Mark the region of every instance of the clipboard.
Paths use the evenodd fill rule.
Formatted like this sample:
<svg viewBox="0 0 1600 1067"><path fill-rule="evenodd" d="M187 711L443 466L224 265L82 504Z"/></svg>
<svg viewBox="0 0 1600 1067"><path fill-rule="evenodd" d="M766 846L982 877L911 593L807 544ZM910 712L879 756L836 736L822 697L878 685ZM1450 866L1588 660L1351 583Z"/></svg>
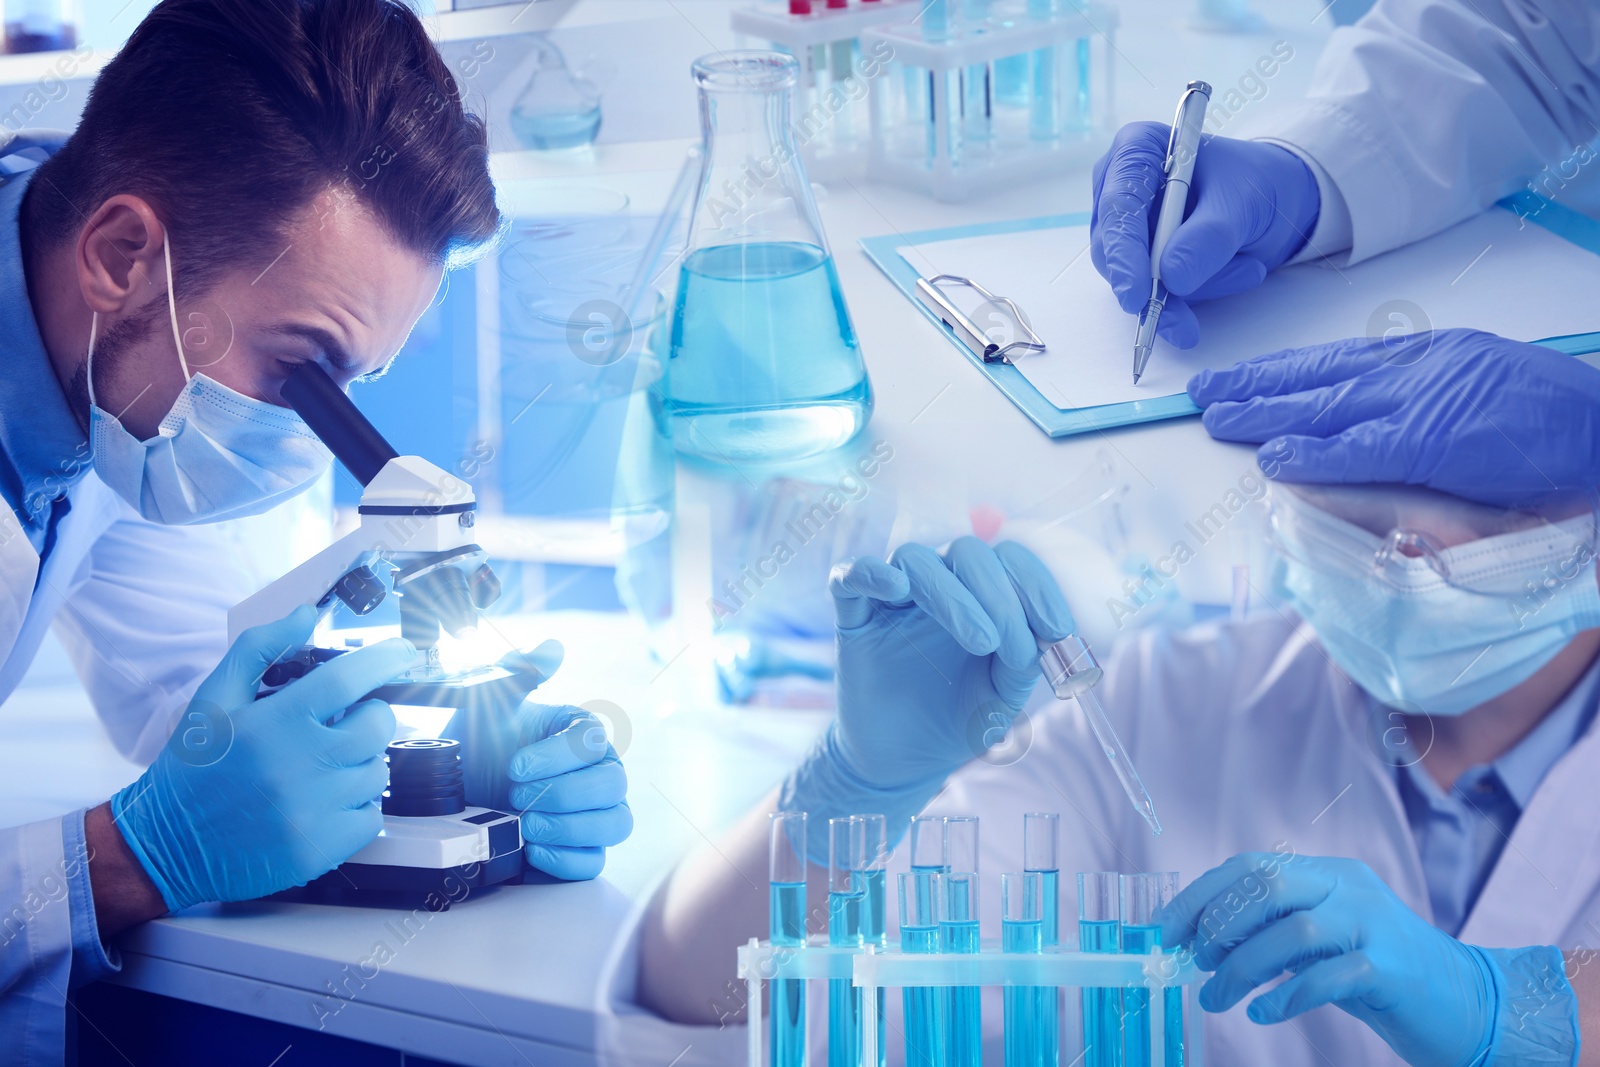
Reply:
<svg viewBox="0 0 1600 1067"><path fill-rule="evenodd" d="M932 279L925 279L897 251L905 246L1034 230L1089 225L1089 212L1073 213L944 228L859 239L859 246L896 287L923 314L940 327L946 338L1039 428L1052 438L1195 415L1201 410L1183 393L1080 408L1060 408L1050 401L1009 360L989 358L962 339L962 326L947 322L926 294ZM1526 190L1497 202L1503 208L1600 257L1600 222ZM1600 352L1599 331L1548 338L1534 342L1574 356ZM974 278L970 281L982 285L984 279Z"/></svg>

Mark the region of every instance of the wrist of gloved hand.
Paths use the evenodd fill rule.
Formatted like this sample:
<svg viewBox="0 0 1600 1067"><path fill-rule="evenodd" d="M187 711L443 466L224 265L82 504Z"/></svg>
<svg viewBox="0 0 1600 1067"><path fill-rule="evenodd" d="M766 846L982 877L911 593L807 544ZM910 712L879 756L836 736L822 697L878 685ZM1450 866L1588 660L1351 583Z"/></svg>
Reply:
<svg viewBox="0 0 1600 1067"><path fill-rule="evenodd" d="M825 866L828 861L828 819L859 814L883 814L886 819L890 848L894 847L914 816L938 793L947 775L939 775L917 782L884 788L855 770L843 756L836 735L837 725L834 721L802 762L784 781L779 794L778 811L808 813L807 853L812 862Z"/></svg>
<svg viewBox="0 0 1600 1067"><path fill-rule="evenodd" d="M153 787L145 775L116 793L110 799L111 818L130 850L159 892L169 912L178 912L205 899L195 886L180 877L186 866L164 852L169 847L181 847L193 839L186 829L167 825L160 812L153 809L143 813L146 832L137 832L130 808L137 803L142 794ZM150 832L150 825L158 826L161 832Z"/></svg>
<svg viewBox="0 0 1600 1067"><path fill-rule="evenodd" d="M1487 981L1493 984L1496 1007L1484 1047L1472 1067L1570 1067L1577 1063L1580 1042L1577 997L1566 977L1562 953L1551 945L1512 949L1495 949L1467 946L1483 969Z"/></svg>

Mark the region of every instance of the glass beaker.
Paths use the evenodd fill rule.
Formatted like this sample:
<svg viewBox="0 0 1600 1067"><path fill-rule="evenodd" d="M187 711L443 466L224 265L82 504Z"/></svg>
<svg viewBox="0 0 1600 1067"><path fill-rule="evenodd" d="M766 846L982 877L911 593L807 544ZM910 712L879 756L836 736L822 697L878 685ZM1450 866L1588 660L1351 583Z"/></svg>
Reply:
<svg viewBox="0 0 1600 1067"><path fill-rule="evenodd" d="M674 446L681 453L723 463L796 460L844 445L866 425L872 406L870 385L790 124L791 99L800 68L794 57L774 52L738 51L703 57L694 64L705 149L675 305L664 393Z"/></svg>
<svg viewBox="0 0 1600 1067"><path fill-rule="evenodd" d="M570 71L561 50L543 35L533 36L534 72L511 110L510 125L517 140L531 150L546 150L579 147L593 143L601 124L600 92L589 80Z"/></svg>

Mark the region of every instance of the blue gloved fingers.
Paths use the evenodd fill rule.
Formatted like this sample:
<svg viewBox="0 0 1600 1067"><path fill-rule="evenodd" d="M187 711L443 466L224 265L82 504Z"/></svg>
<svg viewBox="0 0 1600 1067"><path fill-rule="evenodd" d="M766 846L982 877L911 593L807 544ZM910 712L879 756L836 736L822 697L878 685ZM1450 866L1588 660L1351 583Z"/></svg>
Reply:
<svg viewBox="0 0 1600 1067"><path fill-rule="evenodd" d="M358 765L383 755L387 746L393 739L396 723L392 708L384 701L372 699L359 702L339 721L322 728L328 731L319 753L322 760L331 767L346 767Z"/></svg>
<svg viewBox="0 0 1600 1067"><path fill-rule="evenodd" d="M972 594L996 629L999 637L996 654L1004 665L1020 670L1033 666L1038 656L1037 644L1021 601L1006 569L995 551L978 538L969 536L956 539L946 548L945 557L950 570Z"/></svg>
<svg viewBox="0 0 1600 1067"><path fill-rule="evenodd" d="M369 803L381 803L381 797L388 784L388 765L384 759L375 757L361 764L344 767L338 772L341 777L340 789L344 808L354 809Z"/></svg>
<svg viewBox="0 0 1600 1067"><path fill-rule="evenodd" d="M1118 131L1106 156L1096 169L1095 200L1091 229L1090 254L1096 268L1110 284L1123 310L1135 315L1149 298L1152 277L1150 269L1150 237L1152 206L1163 181L1162 170L1170 128L1162 123L1140 122L1127 124Z"/></svg>
<svg viewBox="0 0 1600 1067"><path fill-rule="evenodd" d="M1216 440L1258 443L1286 435L1332 437L1360 423L1389 416L1403 405L1405 399L1378 376L1361 376L1333 385L1318 387L1291 394L1255 397L1244 401L1224 401L1213 404L1204 411L1202 421L1207 432Z"/></svg>
<svg viewBox="0 0 1600 1067"><path fill-rule="evenodd" d="M626 796L626 775L620 762L609 761L551 778L514 785L510 792L511 803L517 811L535 811L551 813L564 813L608 808L622 802Z"/></svg>
<svg viewBox="0 0 1600 1067"><path fill-rule="evenodd" d="M829 580L829 590L835 605L836 627L841 630L855 629L871 621L876 611L874 601L890 604L902 604L911 598L910 582L905 572L876 557L860 557L839 562L832 569Z"/></svg>
<svg viewBox="0 0 1600 1067"><path fill-rule="evenodd" d="M1248 1018L1259 1024L1269 1024L1286 1020L1327 1004L1367 998L1379 993L1375 980L1376 972L1366 952L1356 951L1315 962L1268 992L1254 999L1247 1009Z"/></svg>
<svg viewBox="0 0 1600 1067"><path fill-rule="evenodd" d="M1261 284L1268 272L1264 262L1254 256L1240 253L1191 293L1185 294L1185 298L1192 303L1214 300L1250 290Z"/></svg>
<svg viewBox="0 0 1600 1067"><path fill-rule="evenodd" d="M510 779L517 782L529 782L554 777L598 763L616 755L610 744L604 723L596 716L580 708L568 706L543 706L531 725L532 735L538 739L514 752L505 771Z"/></svg>
<svg viewBox="0 0 1600 1067"><path fill-rule="evenodd" d="M379 802L370 802L348 806L321 819L318 826L294 827L291 831L298 845L308 851L307 863L316 870L305 881L335 868L375 839L383 827L383 816ZM309 835L314 832L315 840Z"/></svg>
<svg viewBox="0 0 1600 1067"><path fill-rule="evenodd" d="M1398 415L1357 424L1330 438L1290 435L1268 441L1258 451L1263 467L1276 479L1288 482L1332 484L1409 484L1411 454L1407 435ZM1266 466L1269 459L1276 468Z"/></svg>
<svg viewBox="0 0 1600 1067"><path fill-rule="evenodd" d="M1225 944L1237 944L1256 930L1245 913L1251 906L1268 898L1274 885L1282 883L1287 870L1296 864L1296 856L1277 853L1245 852L1234 856L1196 878L1159 911L1163 945L1174 947L1192 944L1196 952L1196 961L1203 969L1213 970Z"/></svg>
<svg viewBox="0 0 1600 1067"><path fill-rule="evenodd" d="M1241 230L1248 222L1228 197L1214 196L1199 196L1193 211L1180 225L1162 252L1160 264L1163 281L1171 292L1188 298L1230 264L1251 236Z"/></svg>
<svg viewBox="0 0 1600 1067"><path fill-rule="evenodd" d="M633 827L633 815L625 802L603 809L564 813L527 811L522 814L520 822L522 838L526 843L557 847L608 847L618 845L627 839Z"/></svg>
<svg viewBox="0 0 1600 1067"><path fill-rule="evenodd" d="M310 639L316 624L317 614L314 608L303 604L284 619L245 630L234 642L216 668L197 689L194 699L212 707L230 710L246 706L255 700L265 671L274 663L304 646Z"/></svg>
<svg viewBox="0 0 1600 1067"><path fill-rule="evenodd" d="M1201 1007L1210 1012L1224 1012L1257 989L1286 972L1301 972L1313 963L1349 952L1356 947L1344 916L1330 907L1292 912L1270 923L1231 950L1216 968L1216 973L1203 987L1200 994Z"/></svg>
<svg viewBox="0 0 1600 1067"><path fill-rule="evenodd" d="M417 661L417 650L410 642L400 638L391 638L336 657L290 683L259 703L290 706L320 722L324 722L374 690L410 669Z"/></svg>
<svg viewBox="0 0 1600 1067"><path fill-rule="evenodd" d="M1157 330L1158 336L1179 349L1193 348L1199 339L1199 325L1195 313L1184 298L1170 294L1164 306ZM1136 312L1145 306L1142 300Z"/></svg>
<svg viewBox="0 0 1600 1067"><path fill-rule="evenodd" d="M1318 345L1282 350L1253 357L1226 368L1200 371L1188 382L1188 392L1194 403L1204 408L1221 401L1242 401L1254 397L1291 393L1338 383L1383 365L1386 351L1381 342L1364 337L1355 337Z"/></svg>
<svg viewBox="0 0 1600 1067"><path fill-rule="evenodd" d="M1007 541L995 545L994 551L1007 573L1023 608L1029 626L1036 637L1053 642L1074 634L1077 628L1069 607L1054 575L1036 555L1020 544ZM1037 661L1037 642L1031 652L1031 661Z"/></svg>
<svg viewBox="0 0 1600 1067"><path fill-rule="evenodd" d="M571 881L585 881L597 878L603 869L605 860L605 849L598 847L550 847L534 844L525 844L524 849L525 860L529 866L560 879Z"/></svg>
<svg viewBox="0 0 1600 1067"><path fill-rule="evenodd" d="M947 631L968 653L981 656L993 653L999 645L1000 637L995 625L971 593L931 548L917 543L906 543L895 550L891 557L891 564L905 572L910 584L912 600Z"/></svg>

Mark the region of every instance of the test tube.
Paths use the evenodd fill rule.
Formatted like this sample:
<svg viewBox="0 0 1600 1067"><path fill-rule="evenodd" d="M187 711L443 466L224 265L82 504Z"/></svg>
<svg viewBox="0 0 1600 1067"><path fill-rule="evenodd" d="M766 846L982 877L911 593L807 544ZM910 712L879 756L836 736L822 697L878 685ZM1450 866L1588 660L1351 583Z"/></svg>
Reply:
<svg viewBox="0 0 1600 1067"><path fill-rule="evenodd" d="M943 819L944 835L944 869L956 873L975 873L979 871L978 845L979 819L975 816L948 816Z"/></svg>
<svg viewBox="0 0 1600 1067"><path fill-rule="evenodd" d="M898 874L901 951L910 954L934 954L940 952L939 901L942 893L941 874L933 870L913 868L911 872ZM906 1067L945 1067L947 1056L945 1006L945 990L939 987L907 987L903 989Z"/></svg>
<svg viewBox="0 0 1600 1067"><path fill-rule="evenodd" d="M1120 876L1122 951L1132 954L1145 954L1161 946L1161 927L1156 913L1177 894L1178 872L1159 872ZM1125 1067L1148 1067L1152 1062L1150 990L1133 987L1123 990ZM1165 1067L1182 1067L1184 1059L1182 987L1173 987L1163 991Z"/></svg>
<svg viewBox="0 0 1600 1067"><path fill-rule="evenodd" d="M1029 813L1024 815L1023 847L1024 851L1024 871L1040 873L1041 879L1043 944L1048 947L1059 945L1059 870L1057 854L1060 816L1056 813Z"/></svg>
<svg viewBox="0 0 1600 1067"><path fill-rule="evenodd" d="M807 816L805 812L780 812L770 815L769 870L770 895L769 912L769 939L772 946L799 947L804 945L806 936L806 836ZM798 979L774 979L770 984L771 1006L769 1045L769 1061L772 1067L803 1067L805 1059L805 981Z"/></svg>
<svg viewBox="0 0 1600 1067"><path fill-rule="evenodd" d="M855 847L861 837L860 816L846 816L829 819L829 867L828 930L830 946L859 948L864 942L861 925L864 895L862 882L855 868ZM861 994L848 979L829 979L829 1067L861 1067Z"/></svg>
<svg viewBox="0 0 1600 1067"><path fill-rule="evenodd" d="M1031 55L1030 136L1034 141L1048 141L1059 137L1061 130L1058 84L1058 50L1055 46L1035 50ZM1027 0L1027 15L1039 22L1051 22L1055 16L1055 0Z"/></svg>
<svg viewBox="0 0 1600 1067"><path fill-rule="evenodd" d="M1054 1011L1056 987L1008 987L1004 991L1004 1067L1053 1067L1058 1061L1058 1014ZM1041 874L1028 871L1002 874L1002 950L1007 953L1043 953L1043 896Z"/></svg>
<svg viewBox="0 0 1600 1067"><path fill-rule="evenodd" d="M911 870L941 872L947 869L945 865L944 818L936 815L917 815L911 821L909 840Z"/></svg>
<svg viewBox="0 0 1600 1067"><path fill-rule="evenodd" d="M962 120L966 142L984 142L990 138L991 108L991 81L989 63L968 64L961 72L962 88ZM961 0L960 11L964 30L981 32L988 26L991 0Z"/></svg>
<svg viewBox="0 0 1600 1067"><path fill-rule="evenodd" d="M861 935L864 943L873 945L881 950L887 948L886 903L886 869L889 851L887 843L886 816L879 814L857 816L852 835L852 862L862 889L861 920ZM877 1027L877 1067L886 1065L886 989L878 988L871 1023Z"/></svg>
<svg viewBox="0 0 1600 1067"><path fill-rule="evenodd" d="M1086 953L1118 953L1120 949L1120 922L1119 877L1116 872L1082 872L1077 875L1079 907L1079 948ZM1110 987L1087 987L1082 990L1082 1031L1084 1051L1082 1057L1083 1067L1122 1067L1121 1025L1122 989Z"/></svg>
<svg viewBox="0 0 1600 1067"><path fill-rule="evenodd" d="M947 873L941 876L943 892L941 896L940 934L942 952L955 954L979 953L980 949L978 905L978 875L973 871ZM980 987L951 987L948 1000L948 1064L952 1067L982 1067L982 1035Z"/></svg>

